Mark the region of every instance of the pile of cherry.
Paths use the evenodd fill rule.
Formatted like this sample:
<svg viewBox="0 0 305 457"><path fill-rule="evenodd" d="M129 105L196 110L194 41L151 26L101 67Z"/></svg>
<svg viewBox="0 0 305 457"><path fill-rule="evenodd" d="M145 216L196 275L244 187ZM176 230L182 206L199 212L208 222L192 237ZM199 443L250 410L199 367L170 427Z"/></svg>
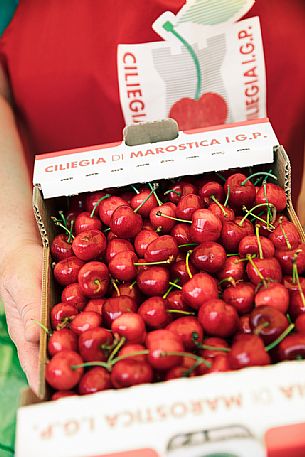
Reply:
<svg viewBox="0 0 305 457"><path fill-rule="evenodd" d="M296 228L285 216L286 195L270 172L258 172L249 177L235 169L230 172L207 174L195 178L184 177L178 179L83 194L71 197L69 209L52 218L59 230L51 245L55 280L60 287L61 299L51 310L51 330L49 334L46 379L53 392L52 399L73 395L82 395L113 388L120 388L141 384L270 364L305 357L305 276L305 247Z"/></svg>

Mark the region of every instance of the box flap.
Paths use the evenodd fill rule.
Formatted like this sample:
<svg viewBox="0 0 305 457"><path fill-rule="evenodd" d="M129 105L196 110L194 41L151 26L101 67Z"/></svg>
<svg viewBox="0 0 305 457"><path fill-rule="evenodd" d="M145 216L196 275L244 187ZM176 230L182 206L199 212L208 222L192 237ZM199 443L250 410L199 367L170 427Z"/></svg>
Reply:
<svg viewBox="0 0 305 457"><path fill-rule="evenodd" d="M162 141L134 146L129 146L124 142L40 155L36 156L34 174L34 185L41 187L44 198L56 197L90 191L101 190L108 187L119 187L138 182L144 182L177 177L185 174L194 175L206 172L273 162L273 147L279 144L268 118L248 121L206 129L199 129L186 132L180 131L178 137L167 141ZM146 138L150 136L147 132L147 124L142 124L137 130L140 137L142 129L146 129ZM156 129L157 123L152 123L154 130L153 137L156 138ZM160 121L159 128L163 132L162 124L166 121ZM135 137L132 144L136 143Z"/></svg>

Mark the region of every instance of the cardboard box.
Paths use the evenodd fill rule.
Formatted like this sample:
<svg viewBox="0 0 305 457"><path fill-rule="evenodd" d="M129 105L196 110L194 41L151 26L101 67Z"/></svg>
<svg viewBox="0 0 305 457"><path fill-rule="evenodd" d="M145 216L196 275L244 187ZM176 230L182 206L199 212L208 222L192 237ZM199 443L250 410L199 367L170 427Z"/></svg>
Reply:
<svg viewBox="0 0 305 457"><path fill-rule="evenodd" d="M173 456L252 455L256 457L265 455L263 440L268 441L271 450L276 432L265 435L266 429L305 421L305 377L304 362L289 362L262 368L253 368L231 373L207 375L203 377L135 387L118 391L112 390L85 397L68 398L58 401L26 406L38 400L28 391L24 393L23 404L18 413L16 446L16 457L54 456L61 457L136 456ZM197 175L205 172L270 163L280 185L285 188L288 202L287 213L299 230L302 240L305 241L305 235L294 211L291 201L290 163L284 150L279 144L267 118L208 129L201 129L188 132L178 132L175 122L171 120L129 127L125 134L125 142L37 156L34 175L33 207L43 241L42 324L49 326L50 307L56 303L56 288L52 277L50 243L54 235L54 228L50 218L54 213L54 202L61 196L185 175ZM46 356L47 336L42 330L40 350L40 383L39 396L41 400L47 398L44 377ZM305 456L305 438L300 445ZM270 452L268 456L281 456Z"/></svg>

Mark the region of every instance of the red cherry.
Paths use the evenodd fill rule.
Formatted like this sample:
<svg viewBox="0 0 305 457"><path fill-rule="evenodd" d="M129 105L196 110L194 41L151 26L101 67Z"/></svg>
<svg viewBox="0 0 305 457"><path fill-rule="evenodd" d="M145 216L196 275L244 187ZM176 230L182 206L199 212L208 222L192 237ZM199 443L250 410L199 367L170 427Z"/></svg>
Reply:
<svg viewBox="0 0 305 457"><path fill-rule="evenodd" d="M244 276L245 267L244 266L244 262L238 257L240 256L230 256L232 257L227 257L223 266L221 270L217 272L217 277L222 281L226 279L228 279L236 281L236 282L242 280ZM223 281L223 286L227 286L231 283L229 282Z"/></svg>
<svg viewBox="0 0 305 457"><path fill-rule="evenodd" d="M177 223L172 229L170 233L170 234L175 240L178 246L180 245L187 244L191 243L190 228L189 224L185 223ZM188 250L188 247L181 247L181 250Z"/></svg>
<svg viewBox="0 0 305 457"><path fill-rule="evenodd" d="M167 309L176 310L189 311L190 309L184 302L182 296L182 291L180 290L173 290L168 294L166 304Z"/></svg>
<svg viewBox="0 0 305 457"><path fill-rule="evenodd" d="M225 353L217 348L224 349L222 348L229 349L229 345L227 341L225 339L218 337L209 337L204 340L203 344L205 348L200 350L199 353L200 357L205 358L214 358L221 354Z"/></svg>
<svg viewBox="0 0 305 457"><path fill-rule="evenodd" d="M282 272L280 264L276 258L272 257L273 258L259 259L252 259L252 261L255 265L255 267L249 262L247 263L246 270L248 276L251 282L255 284L259 284L262 280L260 274L266 279L272 280L277 282L281 282L282 278ZM260 275L258 273L259 270Z"/></svg>
<svg viewBox="0 0 305 457"><path fill-rule="evenodd" d="M265 344L269 344L278 338L288 326L289 324L288 320L285 315L275 308L267 305L263 305L255 308L250 314L249 322L251 328L254 333L258 335L262 339Z"/></svg>
<svg viewBox="0 0 305 457"><path fill-rule="evenodd" d="M195 185L189 182L184 181L180 181L180 182L176 184L169 189L167 190L172 190L171 192L167 193L169 199L171 203L177 204L183 196L190 194L196 194L197 190Z"/></svg>
<svg viewBox="0 0 305 457"><path fill-rule="evenodd" d="M182 298L185 303L191 307L195 309L199 309L202 304L210 300L218 297L218 293L217 282L213 277L206 273L197 273L187 282L183 285L182 290Z"/></svg>
<svg viewBox="0 0 305 457"><path fill-rule="evenodd" d="M144 342L146 335L146 330L144 321L140 315L136 313L125 313L120 316L113 321L111 325L111 329L113 333L116 333L122 337L125 337L129 343L137 343L139 344Z"/></svg>
<svg viewBox="0 0 305 457"><path fill-rule="evenodd" d="M238 333L234 336L236 337L241 334L251 334L252 332L251 328L250 327L250 321L249 323L250 316L249 314L245 314L245 315L240 316L239 321L239 326Z"/></svg>
<svg viewBox="0 0 305 457"><path fill-rule="evenodd" d="M126 283L118 284L119 295L124 296L129 296L135 303L138 307L142 302L143 300L143 296L135 283L134 283L124 282ZM114 297L118 296L118 294L116 290L115 290L112 296Z"/></svg>
<svg viewBox="0 0 305 457"><path fill-rule="evenodd" d="M249 180L245 182L246 178L245 174L239 173L235 173L227 178L224 186L224 190L227 195L228 191L229 186L229 205L235 208L239 209L244 206L250 208L254 205L256 194L255 186Z"/></svg>
<svg viewBox="0 0 305 457"><path fill-rule="evenodd" d="M112 196L109 198L101 201L99 205L99 216L103 223L108 226L110 225L110 221L113 214L115 210L119 207L124 205L125 207L126 203L125 200L117 196Z"/></svg>
<svg viewBox="0 0 305 457"><path fill-rule="evenodd" d="M299 245L301 241L299 233L295 226L292 222L286 221L281 221L273 231L269 238L273 243L276 249L280 250L295 249Z"/></svg>
<svg viewBox="0 0 305 457"><path fill-rule="evenodd" d="M234 307L226 303L222 300L218 299L212 299L202 305L199 310L198 316L198 320L202 326L204 331L214 336L225 337L229 337L233 335L236 331L238 327L238 316L236 311Z"/></svg>
<svg viewBox="0 0 305 457"><path fill-rule="evenodd" d="M55 331L52 333L48 341L48 352L51 357L57 353L63 351L72 351L76 352L78 347L78 341L77 337L73 331L67 328L63 328L63 329Z"/></svg>
<svg viewBox="0 0 305 457"><path fill-rule="evenodd" d="M186 268L186 259L185 259L174 262L171 266L170 269L171 273L171 277L175 280L176 279L178 279L180 284L182 285L189 281L190 277L188 272ZM189 270L191 273L191 275L195 275L198 271L193 265L193 264L189 263Z"/></svg>
<svg viewBox="0 0 305 457"><path fill-rule="evenodd" d="M83 261L75 256L71 256L56 263L53 272L56 281L62 286L66 286L69 284L77 282L80 269L83 267L84 263Z"/></svg>
<svg viewBox="0 0 305 457"><path fill-rule="evenodd" d="M105 256L106 261L109 263L114 256L120 252L125 251L134 251L133 245L128 240L117 238L115 238L109 241L108 240Z"/></svg>
<svg viewBox="0 0 305 457"><path fill-rule="evenodd" d="M176 258L179 252L177 243L173 237L169 235L163 235L152 241L147 247L145 251L144 257L147 262L155 262L172 259L171 262Z"/></svg>
<svg viewBox="0 0 305 457"><path fill-rule="evenodd" d="M110 348L113 342L113 337L110 331L105 329L101 327L93 327L81 333L79 337L78 348L79 346L79 352L83 360L87 362L96 361L101 361L105 362L108 357Z"/></svg>
<svg viewBox="0 0 305 457"><path fill-rule="evenodd" d="M106 240L105 236L101 231L97 230L85 230L79 234L75 237L72 243L72 248L75 255L83 261L87 261L95 259L101 256L105 252L106 246Z"/></svg>
<svg viewBox="0 0 305 457"><path fill-rule="evenodd" d="M102 321L101 316L101 315L92 311L84 311L75 316L75 317L72 321L70 326L72 331L78 335L86 331L100 326Z"/></svg>
<svg viewBox="0 0 305 457"><path fill-rule="evenodd" d="M205 241L216 241L220 236L222 228L222 223L218 217L213 214L210 210L206 209L198 209L193 213L192 218L192 224L190 229L190 233L192 241L196 242L201 243Z"/></svg>
<svg viewBox="0 0 305 457"><path fill-rule="evenodd" d="M70 390L57 390L51 397L51 401L55 401L60 399L63 398L73 396L77 396L77 395L74 391Z"/></svg>
<svg viewBox="0 0 305 457"><path fill-rule="evenodd" d="M255 303L256 307L266 305L271 306L275 308L284 314L287 312L288 308L289 300L289 296L288 291L284 285L280 283L274 282L270 282L265 285L267 286L262 286L256 294L255 299Z"/></svg>
<svg viewBox="0 0 305 457"><path fill-rule="evenodd" d="M262 341L258 336L254 335L240 335L238 341L234 342L228 355L229 362L231 369L236 370L247 367L256 366L262 366L267 365L271 363L270 357L266 351L264 345Z"/></svg>
<svg viewBox="0 0 305 457"><path fill-rule="evenodd" d="M55 261L59 261L67 258L73 256L72 246L72 242L68 242L68 235L62 234L58 234L60 235L56 235L51 244L51 253L52 257Z"/></svg>
<svg viewBox="0 0 305 457"><path fill-rule="evenodd" d="M175 220L171 219L165 216L168 216L172 218L175 218L175 206L171 204L167 203L164 204L154 209L150 212L150 219L152 226L156 229L160 229L163 233L167 233L171 231L175 224ZM159 215L159 213L161 214L163 215Z"/></svg>
<svg viewBox="0 0 305 457"><path fill-rule="evenodd" d="M250 235L243 237L239 244L238 250L240 257L246 257L247 254L254 255L254 254L258 256L260 255L259 247L257 237L254 235ZM266 258L270 257L274 257L275 249L273 244L271 240L263 236L259 237L263 257Z"/></svg>
<svg viewBox="0 0 305 457"><path fill-rule="evenodd" d="M109 224L111 231L119 237L125 239L129 238L133 238L141 231L143 223L142 218L139 214L135 213L130 206L126 205L122 205L117 208L113 213Z"/></svg>
<svg viewBox="0 0 305 457"><path fill-rule="evenodd" d="M210 205L215 199L220 203L223 203L225 198L225 194L223 188L221 184L215 181L209 181L203 185L199 191L199 195L203 200L206 206ZM215 197L213 201L213 198L210 197Z"/></svg>
<svg viewBox="0 0 305 457"><path fill-rule="evenodd" d="M103 323L106 328L111 328L111 323L121 315L125 313L134 313L138 310L135 301L131 297L122 295L117 297L107 298L104 304L102 312Z"/></svg>
<svg viewBox="0 0 305 457"><path fill-rule="evenodd" d="M184 348L189 351L196 349L196 345L193 339L193 335L196 334L198 342L201 342L203 338L203 330L197 318L192 316L183 316L170 323L166 328L171 331L177 335L182 341Z"/></svg>
<svg viewBox="0 0 305 457"><path fill-rule="evenodd" d="M179 218L191 221L192 220L192 216L194 212L202 207L202 203L201 199L198 195L194 194L188 194L180 199L176 209L176 217Z"/></svg>
<svg viewBox="0 0 305 457"><path fill-rule="evenodd" d="M110 260L109 265L109 270L112 276L117 279L121 281L129 281L135 278L137 274L137 269L135 265L134 265L138 260L137 256L135 252L129 251L122 251L117 254Z"/></svg>
<svg viewBox="0 0 305 457"><path fill-rule="evenodd" d="M143 257L147 248L150 243L158 238L158 234L155 232L151 230L141 230L136 236L134 240L134 246L138 256Z"/></svg>
<svg viewBox="0 0 305 457"><path fill-rule="evenodd" d="M139 271L137 278L137 284L140 291L149 296L154 296L163 295L166 291L168 287L169 279L169 273L167 269L163 267L157 266L152 266L144 270Z"/></svg>
<svg viewBox="0 0 305 457"><path fill-rule="evenodd" d="M78 311L75 306L65 303L57 303L51 310L51 324L53 329L57 329L59 325L60 325L67 320L67 321L71 321L78 313Z"/></svg>
<svg viewBox="0 0 305 457"><path fill-rule="evenodd" d="M240 315L248 313L253 309L254 303L255 291L255 287L252 283L248 282L241 282L233 286L228 287L224 290L223 295L223 300L227 303L233 306Z"/></svg>
<svg viewBox="0 0 305 457"><path fill-rule="evenodd" d="M154 194L151 194L151 191L148 189L142 189L138 194L134 195L130 202L130 207L134 210L137 208L147 199L147 201L139 208L137 212L143 217L149 217L150 211L154 208L158 206L158 203Z"/></svg>
<svg viewBox="0 0 305 457"><path fill-rule="evenodd" d="M225 248L227 252L232 253L238 252L238 248L241 241L245 236L254 234L254 230L253 226L250 221L246 220L243 221L242 218L235 218L235 221L228 221L223 223L221 235L221 239L223 247Z"/></svg>
<svg viewBox="0 0 305 457"><path fill-rule="evenodd" d="M105 191L94 191L96 192L91 192L86 195L85 202L85 208L88 213L91 214L94 209L95 214L98 214L99 210L100 199L106 196L107 195Z"/></svg>
<svg viewBox="0 0 305 457"><path fill-rule="evenodd" d="M286 208L286 204L287 204L285 191L279 186L275 184L271 183L266 183L265 186L261 186L256 194L255 205L265 203L273 204L278 212L282 211Z"/></svg>
<svg viewBox="0 0 305 457"><path fill-rule="evenodd" d="M106 390L111 388L110 374L105 368L101 367L93 367L86 372L81 378L79 382L78 390L80 395L84 395L93 394L97 392Z"/></svg>
<svg viewBox="0 0 305 457"><path fill-rule="evenodd" d="M181 364L181 355L169 355L166 353L180 353L184 351L182 340L174 333L169 330L163 329L159 330L155 330L147 334L146 345L149 351L148 357L148 361L151 366L155 369L160 370L167 370L173 367Z"/></svg>
<svg viewBox="0 0 305 457"><path fill-rule="evenodd" d="M235 215L233 209L218 203L211 203L208 208L212 213L220 219L222 223L223 223L227 221L232 221L235 219Z"/></svg>
<svg viewBox="0 0 305 457"><path fill-rule="evenodd" d="M94 216L91 217L89 212L83 212L79 214L78 214L75 220L74 227L75 234L78 235L82 232L84 231L91 230L99 230L99 232L102 228L102 225L100 220L98 217Z"/></svg>
<svg viewBox="0 0 305 457"><path fill-rule="evenodd" d="M91 298L99 298L103 297L106 293L108 288L109 282L109 274L108 269L104 263L96 261L92 261L87 263L79 270L78 277L78 281L83 294Z"/></svg>
<svg viewBox="0 0 305 457"><path fill-rule="evenodd" d="M144 301L141 305L138 310L139 315L141 316L144 321L146 325L152 329L160 329L165 327L169 323L171 319L170 315L167 311L166 300L159 296L151 297Z"/></svg>
<svg viewBox="0 0 305 457"><path fill-rule="evenodd" d="M169 112L168 117L175 119L178 123L180 130L187 130L218 125L223 125L226 121L228 114L228 108L225 99L217 93L209 92L202 94L198 100L191 99L186 97L179 100L174 103Z"/></svg>
<svg viewBox="0 0 305 457"><path fill-rule="evenodd" d="M280 264L284 274L292 274L293 259L296 255L296 263L297 269L299 274L302 274L305 270L305 244L304 243L297 245L297 248L290 250L289 249L283 250L276 250L275 255Z"/></svg>
<svg viewBox="0 0 305 457"><path fill-rule="evenodd" d="M83 294L78 283L72 283L65 287L62 291L61 298L62 302L70 304L74 306L80 311L84 308L87 302L87 299Z"/></svg>
<svg viewBox="0 0 305 457"><path fill-rule="evenodd" d="M227 259L225 250L220 244L212 241L208 241L202 243L194 249L191 255L190 259L193 265L197 268L201 270L205 271L209 273L215 273L223 267L226 260Z"/></svg>
<svg viewBox="0 0 305 457"><path fill-rule="evenodd" d="M170 380L183 378L187 375L184 374L187 372L187 368L184 366L175 366L167 371L165 377L164 381L168 381ZM189 377L194 377L195 375L195 371L191 373L190 372ZM193 365L195 363L194 359L193 361Z"/></svg>
<svg viewBox="0 0 305 457"><path fill-rule="evenodd" d="M106 299L98 298L96 299L90 299L87 303L87 304L83 310L84 311L93 311L101 315L102 314L102 310L105 300Z"/></svg>
<svg viewBox="0 0 305 457"><path fill-rule="evenodd" d="M147 356L146 354L142 354L132 355L134 354L145 351L145 347L143 345L134 343L126 343L119 352L118 355L119 357L128 355L128 360L135 360L141 363L146 363L147 361Z"/></svg>
<svg viewBox="0 0 305 457"><path fill-rule="evenodd" d="M276 353L278 361L295 360L299 358L304 359L305 357L305 335L298 333L294 333L296 334L291 334L287 336L281 341L277 347Z"/></svg>
<svg viewBox="0 0 305 457"><path fill-rule="evenodd" d="M113 386L117 389L148 383L151 383L153 378L153 372L151 366L147 363L140 362L132 358L130 359L128 358L117 362L112 369L111 376L111 382Z"/></svg>
<svg viewBox="0 0 305 457"><path fill-rule="evenodd" d="M305 300L301 294L300 294L299 290L295 290L297 291L293 291L290 295L290 301L288 310L289 314L294 321L299 315L305 314Z"/></svg>
<svg viewBox="0 0 305 457"><path fill-rule="evenodd" d="M72 369L72 365L79 365L83 363L82 359L78 353L73 351L61 351L54 356L46 365L45 376L48 384L55 389L60 390L69 390L77 385L83 373L83 368Z"/></svg>

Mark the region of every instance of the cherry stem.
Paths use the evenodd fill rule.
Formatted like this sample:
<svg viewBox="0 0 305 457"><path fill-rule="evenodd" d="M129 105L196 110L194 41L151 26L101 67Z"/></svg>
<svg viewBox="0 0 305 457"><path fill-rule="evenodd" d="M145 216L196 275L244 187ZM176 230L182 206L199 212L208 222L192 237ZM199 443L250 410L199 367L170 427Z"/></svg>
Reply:
<svg viewBox="0 0 305 457"><path fill-rule="evenodd" d="M114 280L112 277L111 282L117 294L117 296L120 296L120 291L115 280Z"/></svg>
<svg viewBox="0 0 305 457"><path fill-rule="evenodd" d="M51 217L51 219L55 224L57 226L61 227L68 235L68 239L74 239L74 235L72 233L72 228L73 224L71 222L71 228L69 229L55 217Z"/></svg>
<svg viewBox="0 0 305 457"><path fill-rule="evenodd" d="M258 223L255 228L255 232L258 245L259 254L259 258L261 259L265 258L263 256L263 252L261 243L260 236L259 232L260 226Z"/></svg>
<svg viewBox="0 0 305 457"><path fill-rule="evenodd" d="M225 208L227 205L229 200L230 192L230 187L228 184L227 189L227 193L225 201L223 205Z"/></svg>
<svg viewBox="0 0 305 457"><path fill-rule="evenodd" d="M185 258L186 265L186 269L188 276L189 274L189 276L191 280L193 276L191 272L189 262L189 258L192 252L192 250L189 250L186 255L186 260Z"/></svg>
<svg viewBox="0 0 305 457"><path fill-rule="evenodd" d="M271 209L270 208L268 204L267 209L267 228L269 225L270 221L270 217L272 217ZM264 192L264 196L267 203L269 204L269 202L267 196L266 181L264 181L263 184Z"/></svg>
<svg viewBox="0 0 305 457"><path fill-rule="evenodd" d="M291 250L292 248L292 247L288 239L287 234L284 229L282 223L283 220L282 217L280 217L279 222L280 227L286 243L288 250Z"/></svg>
<svg viewBox="0 0 305 457"><path fill-rule="evenodd" d="M152 184L153 183L148 183L148 185L152 191L157 201L159 207L160 206L163 204L159 198L156 192L156 189L160 186L156 183Z"/></svg>
<svg viewBox="0 0 305 457"><path fill-rule="evenodd" d="M102 231L104 232L102 233L105 233L109 231L110 231L110 227L108 227Z"/></svg>
<svg viewBox="0 0 305 457"><path fill-rule="evenodd" d="M274 175L268 172L256 172L246 178L241 184L243 186L251 179L256 176L265 176L270 177L276 180L277 180L277 177Z"/></svg>
<svg viewBox="0 0 305 457"><path fill-rule="evenodd" d="M196 345L198 349L214 350L222 352L230 352L231 349L230 348L222 347L217 347L200 343Z"/></svg>
<svg viewBox="0 0 305 457"><path fill-rule="evenodd" d="M145 355L149 354L149 350L143 350L141 351L137 351L133 353L128 353L117 357L111 360L110 364L111 366L113 365L119 361L130 358L130 357L134 357L138 355Z"/></svg>
<svg viewBox="0 0 305 457"><path fill-rule="evenodd" d="M185 247L194 247L198 246L198 243L186 243L184 244L178 245L178 248Z"/></svg>
<svg viewBox="0 0 305 457"><path fill-rule="evenodd" d="M217 204L217 205L221 210L223 214L224 217L227 217L228 215L227 211L224 209L224 205L223 205L218 201L214 195L211 195L210 197L213 202Z"/></svg>
<svg viewBox="0 0 305 457"><path fill-rule="evenodd" d="M171 216L169 216L165 214L160 211L159 211L155 214L160 217L161 217L161 216L169 219L181 222L192 224L192 221L187 220L173 217Z"/></svg>
<svg viewBox="0 0 305 457"><path fill-rule="evenodd" d="M249 215L251 215L265 224L267 224L267 227L268 231L270 226L273 230L275 228L274 226L270 224L269 220L266 221L255 214L252 212L256 209L260 207L265 207L267 206L270 210L271 206L275 213L273 216L274 219L276 215L276 209L274 205L270 203L266 202L267 203L262 203L255 206L249 210L244 206L243 205L243 210L247 212L246 213L242 219L238 224L240 226L242 226L244 222Z"/></svg>
<svg viewBox="0 0 305 457"><path fill-rule="evenodd" d="M154 190L151 190L151 191L145 199L134 209L134 213L137 213L142 206L148 201L152 194L154 194Z"/></svg>
<svg viewBox="0 0 305 457"><path fill-rule="evenodd" d="M132 289L137 282L135 279L131 284L130 283L129 289Z"/></svg>
<svg viewBox="0 0 305 457"><path fill-rule="evenodd" d="M270 351L271 350L279 344L294 328L295 326L292 322L284 331L280 336L271 343L265 347L266 352Z"/></svg>
<svg viewBox="0 0 305 457"><path fill-rule="evenodd" d="M67 327L67 325L71 322L73 318L68 316L64 318L63 318L61 322L56 326L56 330L60 330L66 327Z"/></svg>
<svg viewBox="0 0 305 457"><path fill-rule="evenodd" d="M139 351L132 353L128 353L124 355L119 356L113 359L109 362L94 361L92 362L85 362L81 364L71 365L71 367L70 367L73 371L79 368L84 368L89 367L100 366L110 371L113 365L122 360L140 355L146 355L150 352L147 350L142 350L144 351Z"/></svg>
<svg viewBox="0 0 305 457"><path fill-rule="evenodd" d="M169 284L176 288L178 288L180 290L183 288L174 282L170 282L169 280Z"/></svg>
<svg viewBox="0 0 305 457"><path fill-rule="evenodd" d="M239 253L229 253L225 255L228 257L239 256Z"/></svg>
<svg viewBox="0 0 305 457"><path fill-rule="evenodd" d="M226 178L220 173L219 172L215 172L216 175L224 182L226 182Z"/></svg>
<svg viewBox="0 0 305 457"><path fill-rule="evenodd" d="M172 192L173 193L174 193L178 196L180 197L181 196L181 192L177 191L173 189L168 189L170 190L165 191L163 195L166 195Z"/></svg>
<svg viewBox="0 0 305 457"><path fill-rule="evenodd" d="M265 176L261 176L254 182L254 186L261 185L258 183L261 183L263 181L264 177ZM272 172L272 168L271 170L270 168L268 173L271 173ZM267 178L269 177L265 177L265 180L269 179Z"/></svg>
<svg viewBox="0 0 305 457"><path fill-rule="evenodd" d="M172 283L168 289L164 294L162 297L164 299L166 299L169 294L174 287L174 283L176 287L177 283L178 281L179 283L179 279L177 278L176 278L173 283Z"/></svg>
<svg viewBox="0 0 305 457"><path fill-rule="evenodd" d="M94 216L94 214L100 202L112 196L110 194L106 194L106 195L102 197L95 203L90 215L91 218L95 217Z"/></svg>
<svg viewBox="0 0 305 457"><path fill-rule="evenodd" d="M255 328L254 333L255 335L259 336L259 335L263 329L269 326L270 326L270 322L269 322L266 321L261 324L260 324Z"/></svg>
<svg viewBox="0 0 305 457"><path fill-rule="evenodd" d="M191 367L183 372L183 377L188 377L201 365L201 361L199 360L197 360Z"/></svg>
<svg viewBox="0 0 305 457"><path fill-rule="evenodd" d="M247 254L247 258L250 263L258 276L262 282L265 287L267 287L267 283L266 280L258 268L253 260L251 255L249 254Z"/></svg>
<svg viewBox="0 0 305 457"><path fill-rule="evenodd" d="M134 191L137 195L138 194L140 193L137 188L133 185L130 185L130 186Z"/></svg>
<svg viewBox="0 0 305 457"><path fill-rule="evenodd" d="M182 310L174 309L168 309L167 312L173 314L192 315L191 316L195 315L195 312L191 312Z"/></svg>
<svg viewBox="0 0 305 457"><path fill-rule="evenodd" d="M220 285L226 282L230 282L234 287L236 286L236 282L234 278L232 276L228 276L230 277L227 277L218 282L218 285Z"/></svg>
<svg viewBox="0 0 305 457"><path fill-rule="evenodd" d="M292 261L293 264L292 269L292 281L294 284L297 283L299 294L300 294L303 306L305 306L305 298L303 290L299 280L299 277L297 263L297 258L301 250L297 250L294 255Z"/></svg>
<svg viewBox="0 0 305 457"><path fill-rule="evenodd" d="M176 356L187 357L191 358L199 362L200 360L200 364L205 364L207 368L210 368L212 366L211 362L207 361L207 360L196 355L192 353L185 352L167 351L165 352L160 352L160 357L172 356Z"/></svg>
<svg viewBox="0 0 305 457"><path fill-rule="evenodd" d="M51 336L52 335L52 331L51 333L50 330L43 324L39 321L35 319L31 319L33 322L34 323L40 326L40 328L44 330L47 335Z"/></svg>
<svg viewBox="0 0 305 457"><path fill-rule="evenodd" d="M126 341L126 337L122 337L111 353L107 361L107 365L108 364L114 359L114 357L122 347L125 343Z"/></svg>
<svg viewBox="0 0 305 457"><path fill-rule="evenodd" d="M146 262L140 263L142 262L137 262L132 265L136 266L145 266L156 265L165 264L169 264L173 262L174 258L173 256L170 256L167 260L151 262Z"/></svg>

